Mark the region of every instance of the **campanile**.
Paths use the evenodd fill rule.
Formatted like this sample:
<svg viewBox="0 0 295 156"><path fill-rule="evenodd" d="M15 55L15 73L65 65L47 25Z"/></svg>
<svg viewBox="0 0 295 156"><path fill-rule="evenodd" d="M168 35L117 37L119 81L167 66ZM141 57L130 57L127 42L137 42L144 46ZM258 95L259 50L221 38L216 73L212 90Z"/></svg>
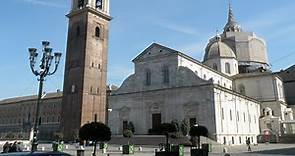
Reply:
<svg viewBox="0 0 295 156"><path fill-rule="evenodd" d="M105 122L106 116L106 98L107 64L108 55L109 23L111 19L109 12L109 0L72 0L72 5L70 13L67 16L69 19L68 33L66 58L63 94L62 105L61 128L65 140L69 140L77 138L79 128L85 123L94 121L95 117L100 122Z"/></svg>

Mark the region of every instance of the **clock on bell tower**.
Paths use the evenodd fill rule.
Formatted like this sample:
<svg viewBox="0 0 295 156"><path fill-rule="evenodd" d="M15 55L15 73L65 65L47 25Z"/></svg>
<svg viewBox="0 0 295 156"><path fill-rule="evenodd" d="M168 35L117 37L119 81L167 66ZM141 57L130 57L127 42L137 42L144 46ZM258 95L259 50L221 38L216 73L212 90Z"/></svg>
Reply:
<svg viewBox="0 0 295 156"><path fill-rule="evenodd" d="M66 60L64 75L64 83L62 105L61 131L63 132L64 138L66 140L76 139L80 127L86 123L94 121L95 117L100 122L105 122L106 116L106 89L108 48L109 28L109 23L111 19L109 12L109 0L72 0L72 5L70 13L67 16L69 19Z"/></svg>

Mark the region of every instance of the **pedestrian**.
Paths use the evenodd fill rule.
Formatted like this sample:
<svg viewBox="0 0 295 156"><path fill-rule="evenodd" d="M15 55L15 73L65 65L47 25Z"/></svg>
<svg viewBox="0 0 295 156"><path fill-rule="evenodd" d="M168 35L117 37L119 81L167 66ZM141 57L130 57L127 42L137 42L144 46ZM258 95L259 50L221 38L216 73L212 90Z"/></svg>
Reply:
<svg viewBox="0 0 295 156"><path fill-rule="evenodd" d="M13 152L13 147L12 149L13 144L11 143L9 143L9 148L8 152Z"/></svg>
<svg viewBox="0 0 295 156"><path fill-rule="evenodd" d="M246 142L248 149L248 151L251 151L251 147L250 138L247 138Z"/></svg>
<svg viewBox="0 0 295 156"><path fill-rule="evenodd" d="M16 152L22 152L22 149L21 142L17 142L16 147Z"/></svg>
<svg viewBox="0 0 295 156"><path fill-rule="evenodd" d="M9 151L10 152L17 152L17 141L15 141L11 146L11 147Z"/></svg>
<svg viewBox="0 0 295 156"><path fill-rule="evenodd" d="M3 146L3 153L8 153L10 148L10 146L9 142L6 142Z"/></svg>

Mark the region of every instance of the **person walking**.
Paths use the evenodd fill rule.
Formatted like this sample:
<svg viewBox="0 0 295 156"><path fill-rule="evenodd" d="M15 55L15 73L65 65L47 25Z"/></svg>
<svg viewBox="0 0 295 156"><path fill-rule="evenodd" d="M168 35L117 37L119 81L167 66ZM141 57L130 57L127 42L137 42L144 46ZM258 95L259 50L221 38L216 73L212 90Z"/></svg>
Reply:
<svg viewBox="0 0 295 156"><path fill-rule="evenodd" d="M9 142L6 142L3 146L3 153L8 153L10 149L10 145Z"/></svg>
<svg viewBox="0 0 295 156"><path fill-rule="evenodd" d="M22 152L23 151L22 148L21 142L17 142L16 147L16 152Z"/></svg>
<svg viewBox="0 0 295 156"><path fill-rule="evenodd" d="M248 151L251 151L251 147L250 138L247 138L246 142L248 149Z"/></svg>
<svg viewBox="0 0 295 156"><path fill-rule="evenodd" d="M17 141L15 141L12 145L9 151L10 152L17 152Z"/></svg>

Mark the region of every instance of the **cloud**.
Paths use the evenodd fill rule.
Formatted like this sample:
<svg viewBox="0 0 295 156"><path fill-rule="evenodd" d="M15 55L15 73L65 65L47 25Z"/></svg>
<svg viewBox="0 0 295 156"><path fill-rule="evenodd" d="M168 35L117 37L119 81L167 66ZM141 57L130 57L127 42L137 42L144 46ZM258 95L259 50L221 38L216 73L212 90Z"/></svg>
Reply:
<svg viewBox="0 0 295 156"><path fill-rule="evenodd" d="M154 23L155 25L163 28L166 29L177 32L189 35L200 35L200 34L197 30L196 28L190 27L191 26L181 25L177 24L162 20L159 20Z"/></svg>
<svg viewBox="0 0 295 156"><path fill-rule="evenodd" d="M178 49L183 52L189 55L191 55L195 53L203 53L203 52L205 48L204 48L206 44L206 42L204 41L197 41L195 42L190 43L183 45L179 46L179 48Z"/></svg>
<svg viewBox="0 0 295 156"><path fill-rule="evenodd" d="M52 2L52 1L50 2L46 0L18 0L21 1L29 3L36 5L40 5L50 7L63 8L66 6L56 3Z"/></svg>

